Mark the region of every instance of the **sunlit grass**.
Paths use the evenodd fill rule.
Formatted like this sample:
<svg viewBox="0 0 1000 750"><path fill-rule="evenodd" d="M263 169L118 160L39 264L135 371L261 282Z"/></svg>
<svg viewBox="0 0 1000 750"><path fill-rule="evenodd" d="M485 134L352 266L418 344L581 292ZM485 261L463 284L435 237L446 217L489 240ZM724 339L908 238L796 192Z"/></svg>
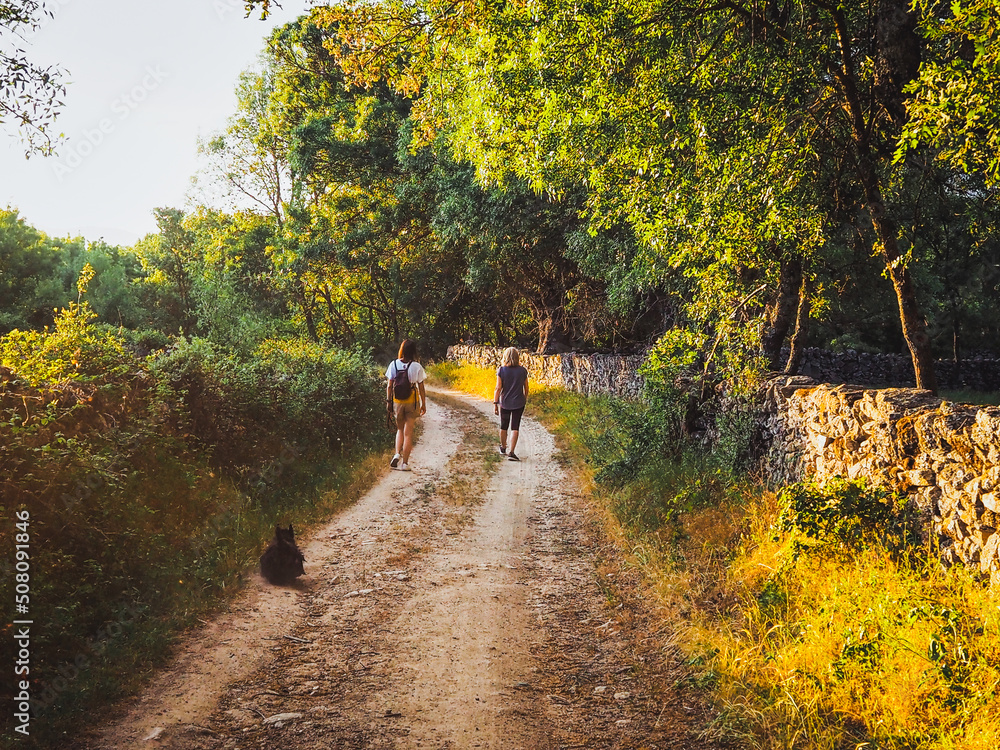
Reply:
<svg viewBox="0 0 1000 750"><path fill-rule="evenodd" d="M918 548L895 555L874 539L850 554L836 548L794 556L791 537L774 530L781 507L776 495L748 482L729 480L693 460L661 459L647 466L625 484L615 488L595 483L593 458L589 450L598 431L612 428L607 401L549 389L532 399L531 412L555 433L565 456L602 511L608 533L646 577L661 612L691 670L691 687L708 691L719 712L705 734L754 748L825 750L852 748L972 750L996 746L1000 738L1000 621L996 596L974 572L961 567L942 569L932 548ZM442 376L454 387L491 395L493 373L449 364Z"/></svg>
<svg viewBox="0 0 1000 750"><path fill-rule="evenodd" d="M481 397L486 400L492 401L496 382L496 375L494 371L475 367L461 366L454 362L442 362L429 366L428 373L432 383L452 388Z"/></svg>

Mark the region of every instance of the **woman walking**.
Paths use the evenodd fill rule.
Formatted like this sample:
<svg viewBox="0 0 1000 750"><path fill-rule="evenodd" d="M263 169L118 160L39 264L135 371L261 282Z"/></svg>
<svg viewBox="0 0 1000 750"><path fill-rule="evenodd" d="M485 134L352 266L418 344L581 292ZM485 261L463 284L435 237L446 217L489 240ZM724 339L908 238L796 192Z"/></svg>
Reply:
<svg viewBox="0 0 1000 750"><path fill-rule="evenodd" d="M417 416L426 414L426 398L424 384L426 376L424 368L415 360L417 351L415 342L404 338L400 346L398 357L386 369L387 385L386 396L388 409L394 413L397 429L395 441L395 454L389 463L392 468L404 471L410 471L409 458L412 448L414 426Z"/></svg>
<svg viewBox="0 0 1000 750"><path fill-rule="evenodd" d="M520 420L525 407L528 394L528 379L527 370L519 364L519 353L515 347L509 347L503 351L501 366L498 370L494 398L495 414L500 415L500 442L499 451L511 461L520 461L514 450L518 440ZM508 426L510 430L510 442L508 451Z"/></svg>

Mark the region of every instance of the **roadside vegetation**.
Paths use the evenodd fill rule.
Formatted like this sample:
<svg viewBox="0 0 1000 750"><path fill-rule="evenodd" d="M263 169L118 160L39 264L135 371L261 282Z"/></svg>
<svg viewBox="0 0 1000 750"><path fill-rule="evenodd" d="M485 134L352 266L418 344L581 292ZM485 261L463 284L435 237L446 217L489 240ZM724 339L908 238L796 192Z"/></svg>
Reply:
<svg viewBox="0 0 1000 750"><path fill-rule="evenodd" d="M135 690L165 656L178 635L238 591L278 522L309 523L343 506L382 471L372 454L383 448L383 390L378 370L366 355L327 349L307 340L265 338L244 355L200 338L159 336L163 346L147 356L136 355L131 334L97 324L85 300L60 311L52 329L14 332L0 338L0 472L4 478L0 512L9 521L0 531L0 545L14 549L14 510L28 513L30 591L26 613L33 619L31 678L35 717L29 742L44 748L80 724L82 717ZM14 602L13 560L5 559L0 596ZM14 664L13 640L7 637L0 650L5 663Z"/></svg>
<svg viewBox="0 0 1000 750"><path fill-rule="evenodd" d="M984 581L963 567L941 569L934 548L922 539L900 500L861 483L839 482L821 488L803 483L774 492L754 483L726 451L708 454L670 429L649 407L606 398L589 398L557 389L534 388L528 410L557 434L562 450L602 512L608 530L643 576L686 658L692 687L708 693L719 712L707 734L749 748L828 750L874 748L913 750L987 748L1000 740L1000 621L995 596ZM491 371L445 362L432 372L452 386L491 399L495 376Z"/></svg>
<svg viewBox="0 0 1000 750"><path fill-rule="evenodd" d="M963 389L964 390L948 391L946 390L941 392L942 397L950 401L958 403L987 406L992 405L1000 405L1000 392L986 392Z"/></svg>

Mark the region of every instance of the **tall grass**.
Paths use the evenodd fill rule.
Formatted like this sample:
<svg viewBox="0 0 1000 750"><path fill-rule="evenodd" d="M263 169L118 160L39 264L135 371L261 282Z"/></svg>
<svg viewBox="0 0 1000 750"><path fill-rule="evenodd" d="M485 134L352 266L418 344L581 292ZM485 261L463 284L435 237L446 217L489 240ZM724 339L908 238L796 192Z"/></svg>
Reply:
<svg viewBox="0 0 1000 750"><path fill-rule="evenodd" d="M478 396L492 402L496 381L495 371L474 367L460 365L454 362L446 361L432 364L428 369L428 374L433 382ZM536 389L532 383L529 389Z"/></svg>
<svg viewBox="0 0 1000 750"><path fill-rule="evenodd" d="M820 750L855 748L971 750L996 746L1000 738L1000 621L996 597L975 572L961 567L943 569L930 542L920 543L902 506L884 492L849 482L823 488L796 486L776 495L693 450L649 450L631 475L602 473L615 455L599 442L619 443L631 406L549 389L530 399L528 411L551 428L604 516L607 528L634 565L642 570L691 668L691 685L709 691L719 711L705 734L754 748ZM438 372L452 384L478 393L492 374L452 365Z"/></svg>

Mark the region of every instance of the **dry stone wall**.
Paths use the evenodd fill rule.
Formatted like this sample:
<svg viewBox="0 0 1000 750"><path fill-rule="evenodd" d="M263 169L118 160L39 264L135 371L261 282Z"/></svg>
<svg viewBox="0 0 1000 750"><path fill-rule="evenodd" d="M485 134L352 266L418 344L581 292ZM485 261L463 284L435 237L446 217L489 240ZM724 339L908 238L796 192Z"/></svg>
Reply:
<svg viewBox="0 0 1000 750"><path fill-rule="evenodd" d="M942 560L949 563L961 562L978 568L997 582L1000 578L1000 407L978 407L942 401L926 391L896 388L872 390L857 386L820 384L807 377L780 377L769 380L764 387L762 427L768 449L764 458L766 471L776 482L785 483L812 477L820 481L837 476L862 479L906 493L922 512L930 529L939 537Z"/></svg>
<svg viewBox="0 0 1000 750"><path fill-rule="evenodd" d="M638 370L644 358L640 355L565 354L549 355L538 355L525 350L519 350L519 362L528 370L530 382L560 387L587 395L603 394L635 399L641 398L643 385ZM500 366L503 348L466 345L456 345L448 348L447 356L448 360L459 360L488 369L495 369Z"/></svg>
<svg viewBox="0 0 1000 750"><path fill-rule="evenodd" d="M859 352L855 351L836 352L815 348L805 348L803 352L799 372L819 382L914 388L915 383L912 362L910 355ZM1000 360L977 356L957 362L950 360L936 360L935 373L940 388L957 390L968 389L983 391L1000 391Z"/></svg>

